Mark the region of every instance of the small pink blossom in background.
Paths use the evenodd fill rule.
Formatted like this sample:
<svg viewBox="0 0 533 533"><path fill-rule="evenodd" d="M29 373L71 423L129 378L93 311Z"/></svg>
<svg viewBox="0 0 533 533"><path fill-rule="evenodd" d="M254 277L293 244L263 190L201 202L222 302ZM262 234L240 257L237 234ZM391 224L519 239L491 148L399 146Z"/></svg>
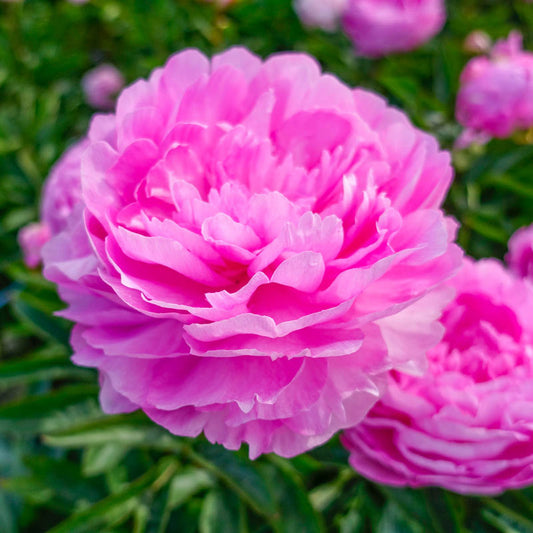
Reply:
<svg viewBox="0 0 533 533"><path fill-rule="evenodd" d="M465 261L463 268L449 284L457 291L455 299L447 307L441 320L446 332L441 343L428 352L429 366L427 374L420 378L393 373L390 378L388 392L361 424L346 432L341 439L350 452L350 464L361 474L379 483L410 487L438 486L461 493L472 494L495 494L533 484L533 285L516 277L495 260Z"/></svg>
<svg viewBox="0 0 533 533"><path fill-rule="evenodd" d="M240 0L203 0L204 2L213 3L214 3L222 7L226 7L230 5L231 4L238 2Z"/></svg>
<svg viewBox="0 0 533 533"><path fill-rule="evenodd" d="M466 136L475 137L477 133L491 137L504 138L509 136L516 130L527 129L533 126L533 53L522 50L522 37L518 32L512 32L506 40L498 41L492 49L490 56L473 58L467 65L461 75L460 82L461 86L457 97L456 116L459 123L465 127Z"/></svg>
<svg viewBox="0 0 533 533"><path fill-rule="evenodd" d="M506 261L512 271L519 276L533 281L533 225L521 228L514 233L510 239L508 245L509 252L506 256Z"/></svg>
<svg viewBox="0 0 533 533"><path fill-rule="evenodd" d="M92 69L85 74L82 80L82 86L86 101L94 108L104 110L110 110L114 108L116 95L121 90L124 85L124 78L118 69L112 65L108 64L102 64Z"/></svg>
<svg viewBox="0 0 533 533"><path fill-rule="evenodd" d="M89 0L68 0L70 3L75 4L84 4L89 2Z"/></svg>
<svg viewBox="0 0 533 533"><path fill-rule="evenodd" d="M475 30L470 33L465 39L463 45L463 49L467 52L473 54L478 54L491 52L490 51L492 43L490 36L486 32L479 30Z"/></svg>
<svg viewBox="0 0 533 533"><path fill-rule="evenodd" d="M122 91L114 114L96 116L90 125L87 147L80 156L81 199L68 218L66 230L54 235L43 251L45 276L58 284L60 294L69 307L61 314L75 322L71 340L76 364L99 369L102 407L109 414L139 409L175 434L194 437L203 431L208 439L233 450L248 442L251 458L267 451L290 457L327 441L335 432L359 422L382 393L387 373L392 368L420 374L427 349L438 342L443 330L436 321L445 303L435 292L425 296L458 268L463 254L453 242L456 223L445 217L440 207L452 179L450 157L431 136L413 127L405 115L368 91L346 87L337 78L321 72L316 60L304 54L288 53L273 56L264 61L242 48L231 49L210 60L194 49L178 53L149 76Z"/></svg>
<svg viewBox="0 0 533 533"><path fill-rule="evenodd" d="M335 30L337 26L342 14L347 6L348 0L294 0L294 8L303 23L308 26L319 27L327 31L331 31Z"/></svg>
<svg viewBox="0 0 533 533"><path fill-rule="evenodd" d="M23 252L25 263L32 268L36 267L41 261L41 252L44 245L52 237L65 229L69 217L75 205L79 202L81 195L80 170L81 156L88 144L86 140L82 140L70 147L54 165L43 187L41 206L41 219L39 223L33 223L21 229L18 239Z"/></svg>
<svg viewBox="0 0 533 533"><path fill-rule="evenodd" d="M18 235L18 241L23 253L24 261L27 266L31 268L37 267L41 261L41 252L42 248L50 238L50 231L47 225L42 223L32 223L21 229Z"/></svg>
<svg viewBox="0 0 533 533"><path fill-rule="evenodd" d="M444 0L349 0L343 19L345 31L352 40L356 49L359 54L371 57L376 57L395 52L403 52L411 50L419 46L433 37L442 29L446 17Z"/></svg>

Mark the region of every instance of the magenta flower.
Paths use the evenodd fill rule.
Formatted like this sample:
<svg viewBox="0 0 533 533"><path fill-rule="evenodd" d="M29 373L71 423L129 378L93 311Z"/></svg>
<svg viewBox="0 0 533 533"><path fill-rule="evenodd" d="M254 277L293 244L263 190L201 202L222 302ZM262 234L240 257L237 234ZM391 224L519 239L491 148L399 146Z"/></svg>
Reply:
<svg viewBox="0 0 533 533"><path fill-rule="evenodd" d="M446 17L444 0L348 0L348 4L344 14L344 29L353 42L357 52L362 55L372 57L382 56L395 52L405 52L415 48L432 38L442 29Z"/></svg>
<svg viewBox="0 0 533 533"><path fill-rule="evenodd" d="M461 493L476 494L497 494L508 489L519 488L533 483L533 325L531 319L533 311L533 285L516 278L495 260L484 260L477 263L467 259L460 273L448 284L457 290L456 298L447 307L441 320L446 332L441 343L429 352L429 371L420 379L395 373L390 375L388 392L370 413L364 422L345 433L341 440L351 453L350 462L358 472L380 483L410 487L439 486Z"/></svg>
<svg viewBox="0 0 533 533"><path fill-rule="evenodd" d="M347 5L348 0L294 0L294 8L301 20L305 25L319 27L327 31L332 31L336 29L339 20Z"/></svg>
<svg viewBox="0 0 533 533"><path fill-rule="evenodd" d="M101 380L101 403L106 412L142 411L175 434L194 437L203 430L207 438L234 450L247 441L252 458L267 451L290 457L325 441L337 431L361 420L380 395L389 368L416 371L423 367L425 351L439 340L440 327L434 322L443 304L410 306L454 271L462 254L452 242L455 226L439 209L452 177L448 154L440 151L434 138L414 128L405 116L371 93L348 88L331 75L322 74L315 60L303 54L280 54L265 61L238 47L211 59L191 49L175 55L163 67L121 92L115 114L95 116L89 131L89 145L81 158L81 200L70 216L67 228L44 247L45 276L58 284L61 296L70 305L63 314L76 323L73 331L74 363L99 369Z"/></svg>
<svg viewBox="0 0 533 533"><path fill-rule="evenodd" d="M514 233L510 239L508 245L509 252L506 257L506 261L512 271L520 277L526 278L533 282L533 225L521 228Z"/></svg>
<svg viewBox="0 0 533 533"><path fill-rule="evenodd" d="M32 223L21 229L19 233L18 240L22 249L25 263L32 268L38 266L41 261L41 252L43 247L53 235L60 233L66 227L68 218L74 206L79 202L81 195L80 172L81 155L89 143L83 139L68 149L53 167L43 188L41 208L41 219L39 223Z"/></svg>
<svg viewBox="0 0 533 533"><path fill-rule="evenodd" d="M40 223L31 223L22 228L19 232L18 237L18 241L23 253L24 262L28 267L33 268L37 267L41 261L41 251L43 247L50 238L50 231L47 225Z"/></svg>
<svg viewBox="0 0 533 533"><path fill-rule="evenodd" d="M522 50L522 37L518 32L512 32L507 40L498 41L493 48L489 57L475 57L465 67L460 79L461 86L457 97L456 118L466 129L462 135L469 139L478 136L504 138L510 136L515 130L526 129L533 126L533 54ZM466 143L459 139L459 145L462 146Z"/></svg>
<svg viewBox="0 0 533 533"><path fill-rule="evenodd" d="M82 80L82 86L86 101L94 108L104 110L110 110L114 108L116 94L124 87L124 78L118 69L112 65L108 64L102 64L92 69L85 74Z"/></svg>

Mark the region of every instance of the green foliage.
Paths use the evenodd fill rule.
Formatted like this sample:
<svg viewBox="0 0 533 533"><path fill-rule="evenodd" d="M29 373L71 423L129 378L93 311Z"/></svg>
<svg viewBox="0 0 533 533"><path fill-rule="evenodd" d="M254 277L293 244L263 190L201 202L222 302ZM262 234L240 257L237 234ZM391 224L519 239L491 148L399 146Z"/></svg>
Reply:
<svg viewBox="0 0 533 533"><path fill-rule="evenodd" d="M416 125L437 135L442 145L450 149L460 129L453 119L459 73L469 57L462 50L462 40L473 29L484 29L497 39L517 27L526 35L526 44L533 47L533 8L520 0L449 0L449 21L439 37L413 53L372 61L354 56L346 36L303 28L292 10L290 0L242 0L225 12L208 3L192 0L93 0L84 5L74 5L64 0L28 0L23 3L0 3L0 532L117 532L151 533L192 532L316 533L330 531L353 533L435 532L440 533L533 532L533 490L509 492L498 498L472 498L434 489L416 491L377 486L361 478L347 464L347 454L336 439L291 461L268 455L251 462L244 451L230 452L204 441L176 438L140 414L105 416L98 407L96 373L73 366L69 360L69 323L52 314L62 307L54 288L36 271L28 271L22 264L16 238L18 229L37 218L40 189L49 169L63 150L86 130L92 111L83 101L79 80L88 69L105 60L119 67L129 82L145 76L177 49L193 46L209 54L240 43L262 56L281 50L301 50L314 54L324 67L348 83L375 89L408 113ZM447 209L462 222L458 240L470 255L503 257L509 235L520 226L533 222L533 149L529 135L453 154L457 176L447 201Z"/></svg>

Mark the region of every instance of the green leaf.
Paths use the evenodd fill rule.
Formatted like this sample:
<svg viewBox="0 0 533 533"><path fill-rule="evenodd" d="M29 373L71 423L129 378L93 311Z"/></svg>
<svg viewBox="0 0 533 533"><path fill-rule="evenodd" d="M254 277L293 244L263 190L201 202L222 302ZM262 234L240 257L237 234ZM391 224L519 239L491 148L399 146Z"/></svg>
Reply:
<svg viewBox="0 0 533 533"><path fill-rule="evenodd" d="M405 515L411 517L427 528L431 528L433 523L431 515L430 515L423 497L422 491L404 488L403 489L378 485L379 490L391 501L392 501L401 509L402 509Z"/></svg>
<svg viewBox="0 0 533 533"><path fill-rule="evenodd" d="M52 316L51 311L43 305L43 301L26 293L18 293L12 301L12 307L15 314L22 320L28 323L36 333L53 339L61 343L66 346L69 346L69 334L70 326L68 321L58 317Z"/></svg>
<svg viewBox="0 0 533 533"><path fill-rule="evenodd" d="M0 431L15 431L35 434L47 431L54 423L57 414L63 412L71 406L94 404L99 389L93 385L76 385L74 386L66 386L58 390L43 394L27 397L17 401L0 406Z"/></svg>
<svg viewBox="0 0 533 533"><path fill-rule="evenodd" d="M199 533L246 533L247 529L244 508L241 502L234 492L217 489L208 493L203 502L202 508L199 520Z"/></svg>
<svg viewBox="0 0 533 533"><path fill-rule="evenodd" d="M212 477L204 470L189 466L181 468L172 480L169 486L167 504L167 509L173 509L181 505L191 497L202 490L212 487L214 483Z"/></svg>
<svg viewBox="0 0 533 533"><path fill-rule="evenodd" d="M359 533L363 531L364 525L364 521L359 511L355 509L351 509L347 514L341 517L338 521L339 529L339 533Z"/></svg>
<svg viewBox="0 0 533 533"><path fill-rule="evenodd" d="M0 492L0 531L3 533L17 533L16 522L16 518L10 505L6 494Z"/></svg>
<svg viewBox="0 0 533 533"><path fill-rule="evenodd" d="M463 522L464 509L461 504L464 500L444 490L436 488L430 488L423 492L425 501L431 517L433 525L433 530L437 533L460 533L462 529L461 523Z"/></svg>
<svg viewBox="0 0 533 533"><path fill-rule="evenodd" d="M64 459L56 459L42 455L31 455L26 458L26 464L29 474L25 476L19 476L5 479L1 482L4 489L18 494L28 501L36 505L43 505L67 513L77 506L83 504L89 504L97 501L104 496L105 486L101 480L82 478L78 464Z"/></svg>
<svg viewBox="0 0 533 533"><path fill-rule="evenodd" d="M90 380L94 379L94 372L88 369L81 368L74 365L63 355L54 357L44 358L34 356L0 363L0 387L4 387L22 384L28 384L44 380L51 380L69 378L76 378L86 380Z"/></svg>
<svg viewBox="0 0 533 533"><path fill-rule="evenodd" d="M533 521L510 508L495 499L487 498L483 498L483 503L488 507L482 511L484 519L503 533L533 533Z"/></svg>
<svg viewBox="0 0 533 533"><path fill-rule="evenodd" d="M192 457L207 469L220 478L258 513L265 515L270 515L274 513L275 509L272 497L265 482L252 462L241 457L237 454L229 451L218 445L213 445L202 442L196 447L196 451L192 453Z"/></svg>
<svg viewBox="0 0 533 533"><path fill-rule="evenodd" d="M376 528L376 533L425 533L426 530L419 524L408 519L405 514L394 501L389 501L383 510L382 516Z"/></svg>
<svg viewBox="0 0 533 533"><path fill-rule="evenodd" d="M104 527L122 520L133 512L138 502L138 498L148 491L156 492L169 482L178 467L176 461L170 457L165 457L141 477L126 486L123 490L104 499L80 511L73 514L57 526L51 529L48 533L79 533L97 531Z"/></svg>
<svg viewBox="0 0 533 533"><path fill-rule="evenodd" d="M137 446L142 447L144 446L176 453L181 452L181 441L162 428L151 421L142 413L134 413L129 415L118 415L101 417L97 420L75 424L65 430L50 432L43 436L44 442L51 446L70 448L81 448L88 445L99 446L113 443L133 447Z"/></svg>
<svg viewBox="0 0 533 533"><path fill-rule="evenodd" d="M274 455L270 456L272 464L259 465L274 497L277 508L277 513L270 517L276 533L320 533L325 530L319 516L313 508L301 479L287 461Z"/></svg>
<svg viewBox="0 0 533 533"><path fill-rule="evenodd" d="M130 449L120 444L112 443L107 443L107 444L92 446L85 448L82 459L82 472L84 476L89 477L101 474L115 467L124 457L128 451Z"/></svg>

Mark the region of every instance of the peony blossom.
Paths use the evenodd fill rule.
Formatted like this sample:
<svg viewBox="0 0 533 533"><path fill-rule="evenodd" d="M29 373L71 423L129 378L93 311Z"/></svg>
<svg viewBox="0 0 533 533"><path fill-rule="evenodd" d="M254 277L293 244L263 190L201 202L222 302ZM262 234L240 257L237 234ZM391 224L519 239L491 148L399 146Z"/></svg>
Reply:
<svg viewBox="0 0 533 533"><path fill-rule="evenodd" d="M460 82L461 86L457 97L456 114L457 121L466 128L463 134L464 138L474 138L479 135L490 137L504 138L509 136L516 130L530 128L533 124L533 53L522 50L522 37L518 32L512 32L507 40L501 40L493 47L490 56L476 57L468 63L461 75ZM459 146L466 144L460 139Z"/></svg>
<svg viewBox="0 0 533 533"><path fill-rule="evenodd" d="M533 282L533 225L521 228L514 233L510 239L508 245L509 252L506 257L506 261L512 271L520 277L526 278Z"/></svg>
<svg viewBox="0 0 533 533"><path fill-rule="evenodd" d="M442 29L446 17L444 0L348 0L348 4L344 14L344 29L353 42L357 52L362 55L372 57L377 57L396 52L403 52L411 50L419 46L433 37Z"/></svg>
<svg viewBox="0 0 533 533"><path fill-rule="evenodd" d="M43 189L41 207L41 219L39 223L32 223L21 229L19 233L18 240L23 252L25 264L33 269L41 262L41 252L43 247L52 235L58 234L65 229L68 218L74 206L79 202L81 194L80 169L81 155L87 146L87 141L83 139L68 149L53 167Z"/></svg>
<svg viewBox="0 0 533 533"><path fill-rule="evenodd" d="M345 433L341 439L351 454L350 463L360 473L379 483L410 487L438 486L461 493L474 494L497 494L503 491L533 484L533 315L533 286L516 277L495 260L483 260L476 263L467 259L460 272L449 284L457 291L455 299L447 306L441 320L446 332L441 343L429 351L429 371L421 378L391 373L388 392L374 408L364 422Z"/></svg>
<svg viewBox="0 0 533 533"><path fill-rule="evenodd" d="M124 85L124 78L118 69L112 65L108 64L102 64L92 69L85 74L82 80L82 86L87 103L97 109L106 110L110 110L114 107L116 94L121 90Z"/></svg>
<svg viewBox="0 0 533 533"><path fill-rule="evenodd" d="M24 261L27 266L31 268L37 267L41 261L41 252L42 248L50 238L50 231L47 225L42 223L31 223L21 229L18 235L18 241L23 253Z"/></svg>
<svg viewBox="0 0 533 533"><path fill-rule="evenodd" d="M100 370L102 408L111 414L142 409L151 419L178 435L195 436L203 431L208 439L234 450L246 441L252 458L268 451L289 457L322 443L339 430L359 422L381 394L387 371L392 368L416 372L423 368L426 349L437 342L442 330L436 322L444 301L426 293L450 275L461 261L461 252L452 242L456 223L444 217L440 206L452 179L449 154L440 151L434 138L414 128L405 116L368 91L350 89L333 76L321 73L316 61L303 54L280 54L263 61L242 48L234 48L209 60L195 49L177 53L164 66L121 92L115 114L94 117L80 164L81 198L68 219L68 227L49 241L43 252L46 277L58 284L61 296L70 306L62 314L76 323L72 333L73 362Z"/></svg>
<svg viewBox="0 0 533 533"><path fill-rule="evenodd" d="M314 26L319 27L327 31L332 31L336 29L339 20L347 5L348 0L294 0L294 8L303 23L308 26Z"/></svg>

